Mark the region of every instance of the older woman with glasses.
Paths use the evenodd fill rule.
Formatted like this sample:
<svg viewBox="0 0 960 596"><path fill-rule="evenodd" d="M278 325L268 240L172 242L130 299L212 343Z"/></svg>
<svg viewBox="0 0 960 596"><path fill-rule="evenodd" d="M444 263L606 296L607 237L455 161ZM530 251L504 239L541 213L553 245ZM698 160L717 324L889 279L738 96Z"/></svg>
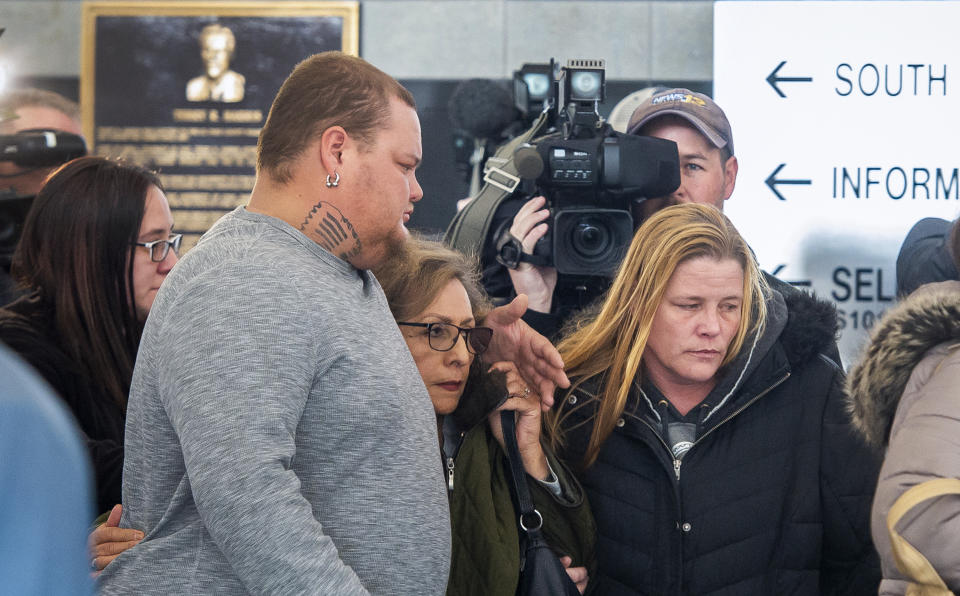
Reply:
<svg viewBox="0 0 960 596"><path fill-rule="evenodd" d="M586 585L586 565L593 551L593 520L579 485L540 440L541 410L538 393L527 385L511 362L485 363L480 360L494 333L481 325L489 305L480 287L476 266L471 260L436 243L414 238L403 252L375 272L428 391L437 416L439 441L450 499L453 547L447 594L515 594L519 577L520 559L517 514L509 492L510 474L506 467L499 410L516 411L518 446L536 506L543 516L545 535L568 567L568 573L582 591Z"/></svg>
<svg viewBox="0 0 960 596"><path fill-rule="evenodd" d="M33 366L66 402L81 427L94 467L98 511L105 511L120 500L126 401L143 325L161 283L176 262L181 236L172 233L173 219L159 180L151 173L139 167L97 157L73 159L53 173L37 195L26 220L12 264L12 273L27 294L0 310L0 339Z"/></svg>

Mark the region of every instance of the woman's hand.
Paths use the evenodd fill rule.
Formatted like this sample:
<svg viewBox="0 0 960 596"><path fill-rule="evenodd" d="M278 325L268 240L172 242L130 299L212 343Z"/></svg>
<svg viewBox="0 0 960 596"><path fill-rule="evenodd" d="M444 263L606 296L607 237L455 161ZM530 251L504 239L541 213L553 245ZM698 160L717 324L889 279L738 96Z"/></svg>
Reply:
<svg viewBox="0 0 960 596"><path fill-rule="evenodd" d="M94 529L89 536L89 545L92 557L91 564L95 576L99 574L104 568L120 554L140 542L144 536L142 531L118 527L122 513L122 505L118 504L113 507L106 522Z"/></svg>
<svg viewBox="0 0 960 596"><path fill-rule="evenodd" d="M586 567L571 567L572 559L568 556L562 556L560 560L568 575L582 595L584 593L589 579Z"/></svg>
<svg viewBox="0 0 960 596"><path fill-rule="evenodd" d="M516 430L518 447L526 472L538 480L547 480L550 474L546 458L540 443L541 419L541 406L539 393L528 385L519 373L516 366L510 362L497 362L491 366L489 370L499 370L505 374L509 398L495 411L488 418L491 430L501 447L506 450L499 412L505 410L517 412L517 421Z"/></svg>

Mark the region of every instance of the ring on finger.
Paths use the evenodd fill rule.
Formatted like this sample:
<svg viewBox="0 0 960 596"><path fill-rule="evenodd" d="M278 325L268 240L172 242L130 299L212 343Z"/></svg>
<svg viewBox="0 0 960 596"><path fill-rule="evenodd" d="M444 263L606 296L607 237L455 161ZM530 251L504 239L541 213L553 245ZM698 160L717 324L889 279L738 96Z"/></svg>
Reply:
<svg viewBox="0 0 960 596"><path fill-rule="evenodd" d="M529 387L525 387L521 396L522 398L526 398L530 395L531 391Z"/></svg>

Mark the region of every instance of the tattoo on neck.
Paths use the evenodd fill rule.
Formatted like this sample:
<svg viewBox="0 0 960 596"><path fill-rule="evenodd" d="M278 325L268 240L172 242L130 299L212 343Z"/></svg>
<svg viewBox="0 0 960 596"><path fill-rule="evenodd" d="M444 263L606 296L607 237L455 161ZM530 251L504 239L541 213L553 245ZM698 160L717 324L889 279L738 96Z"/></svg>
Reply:
<svg viewBox="0 0 960 596"><path fill-rule="evenodd" d="M350 221L333 205L323 200L314 205L298 229L308 235L323 248L344 260L357 256L361 251L362 245L359 237Z"/></svg>

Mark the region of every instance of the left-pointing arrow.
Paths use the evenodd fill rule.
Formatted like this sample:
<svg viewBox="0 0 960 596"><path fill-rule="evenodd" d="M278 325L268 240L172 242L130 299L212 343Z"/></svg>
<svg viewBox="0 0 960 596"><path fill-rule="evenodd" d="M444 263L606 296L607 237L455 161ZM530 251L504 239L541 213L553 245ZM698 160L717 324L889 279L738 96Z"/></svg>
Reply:
<svg viewBox="0 0 960 596"><path fill-rule="evenodd" d="M783 280L780 276L782 271L786 268L786 264L780 264L769 274L791 285L799 287L812 287L812 280L809 279L805 280Z"/></svg>
<svg viewBox="0 0 960 596"><path fill-rule="evenodd" d="M785 197L777 190L776 185L811 185L812 181L808 179L807 180L799 179L777 179L776 177L779 172L785 167L786 163L781 163L768 177L765 181L765 183L777 197L780 201L786 201Z"/></svg>
<svg viewBox="0 0 960 596"><path fill-rule="evenodd" d="M786 64L786 61L781 61L773 71L768 76L766 80L781 98L786 98L786 95L782 92L777 83L784 82L811 82L813 81L812 77L779 77L778 73L782 67Z"/></svg>

